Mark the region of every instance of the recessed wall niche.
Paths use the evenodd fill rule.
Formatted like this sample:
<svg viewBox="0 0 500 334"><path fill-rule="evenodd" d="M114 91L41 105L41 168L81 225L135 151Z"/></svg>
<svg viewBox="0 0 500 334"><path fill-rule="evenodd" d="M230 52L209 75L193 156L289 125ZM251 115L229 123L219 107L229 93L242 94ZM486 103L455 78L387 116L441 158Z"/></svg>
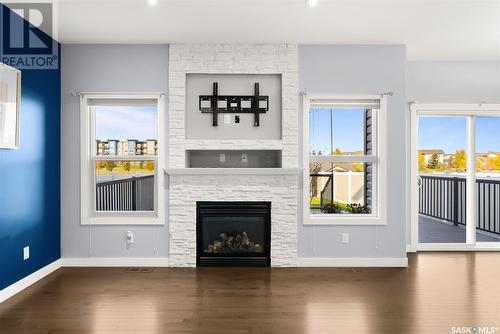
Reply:
<svg viewBox="0 0 500 334"><path fill-rule="evenodd" d="M186 166L190 168L282 168L282 154L281 150L186 150Z"/></svg>
<svg viewBox="0 0 500 334"><path fill-rule="evenodd" d="M186 74L186 139L205 140L243 139L278 140L282 139L282 111L281 74L193 74ZM212 126L212 113L202 113L199 109L199 95L211 95L214 81L218 83L218 95L254 95L254 83L259 82L260 95L269 96L269 111L259 114L260 126L254 126L254 113L218 113L218 126Z"/></svg>

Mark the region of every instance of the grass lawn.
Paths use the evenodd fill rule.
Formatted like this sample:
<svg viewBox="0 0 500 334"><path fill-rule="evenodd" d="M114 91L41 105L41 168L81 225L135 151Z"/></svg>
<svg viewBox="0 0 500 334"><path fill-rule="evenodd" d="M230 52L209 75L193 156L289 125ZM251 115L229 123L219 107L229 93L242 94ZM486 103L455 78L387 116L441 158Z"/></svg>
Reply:
<svg viewBox="0 0 500 334"><path fill-rule="evenodd" d="M321 209L320 197L312 197L310 201L310 208L313 209ZM348 211L349 211L348 206L347 204L334 201L334 204L338 206L341 210Z"/></svg>

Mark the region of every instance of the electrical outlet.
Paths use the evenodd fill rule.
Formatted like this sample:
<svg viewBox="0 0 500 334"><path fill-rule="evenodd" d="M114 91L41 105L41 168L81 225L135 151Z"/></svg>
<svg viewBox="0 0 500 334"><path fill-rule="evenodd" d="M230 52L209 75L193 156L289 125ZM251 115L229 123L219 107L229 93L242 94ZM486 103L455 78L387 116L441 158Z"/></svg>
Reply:
<svg viewBox="0 0 500 334"><path fill-rule="evenodd" d="M23 259L25 260L29 259L30 255L30 250L29 246L27 246L23 248Z"/></svg>
<svg viewBox="0 0 500 334"><path fill-rule="evenodd" d="M243 153L241 156L241 161L242 163L246 163L248 162L248 158L247 154Z"/></svg>
<svg viewBox="0 0 500 334"><path fill-rule="evenodd" d="M346 244L350 243L350 238L349 233L342 233L342 243Z"/></svg>
<svg viewBox="0 0 500 334"><path fill-rule="evenodd" d="M219 161L222 163L225 163L226 161L226 157L224 153L221 153L219 157Z"/></svg>
<svg viewBox="0 0 500 334"><path fill-rule="evenodd" d="M127 231L126 238L127 244L133 244L135 241L134 233L130 231Z"/></svg>

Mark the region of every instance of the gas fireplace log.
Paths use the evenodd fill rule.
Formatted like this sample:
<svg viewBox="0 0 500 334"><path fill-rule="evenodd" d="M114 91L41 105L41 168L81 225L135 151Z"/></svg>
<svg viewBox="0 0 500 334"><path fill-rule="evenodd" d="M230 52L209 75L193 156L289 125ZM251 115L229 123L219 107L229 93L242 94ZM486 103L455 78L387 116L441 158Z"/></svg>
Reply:
<svg viewBox="0 0 500 334"><path fill-rule="evenodd" d="M236 234L235 236L225 233L221 233L218 240L214 240L212 244L209 244L205 252L208 253L226 253L249 252L263 252L262 246L253 242L249 239L248 235L245 231L240 234Z"/></svg>

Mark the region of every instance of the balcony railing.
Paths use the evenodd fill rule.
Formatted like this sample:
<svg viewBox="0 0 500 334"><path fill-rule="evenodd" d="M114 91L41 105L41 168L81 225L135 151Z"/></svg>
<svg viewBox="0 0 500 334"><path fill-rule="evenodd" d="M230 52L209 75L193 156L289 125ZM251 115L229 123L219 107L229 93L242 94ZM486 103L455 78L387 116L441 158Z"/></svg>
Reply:
<svg viewBox="0 0 500 334"><path fill-rule="evenodd" d="M421 184L419 194L419 213L425 215L451 222L455 225L465 225L466 219L466 179L461 177L425 175L420 175L421 179ZM500 180L480 179L476 179L476 189L477 197L476 201L477 209L477 219L476 228L480 230L500 235Z"/></svg>
<svg viewBox="0 0 500 334"><path fill-rule="evenodd" d="M147 176L134 177L117 180L102 182L98 182L96 185L96 211L154 211L154 175L149 175Z"/></svg>

